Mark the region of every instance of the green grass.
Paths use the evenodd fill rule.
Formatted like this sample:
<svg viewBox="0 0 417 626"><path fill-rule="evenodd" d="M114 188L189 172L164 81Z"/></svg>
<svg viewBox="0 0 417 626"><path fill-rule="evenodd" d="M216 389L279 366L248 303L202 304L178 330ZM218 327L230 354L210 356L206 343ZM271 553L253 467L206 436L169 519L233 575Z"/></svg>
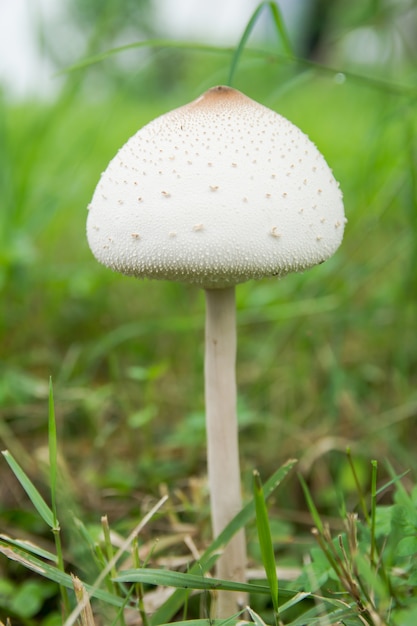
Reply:
<svg viewBox="0 0 417 626"><path fill-rule="evenodd" d="M108 515L114 552L167 491L170 499L143 528L136 554L132 546L122 557L152 570L176 559L192 568L192 558L183 538L189 534L200 553L210 544L208 500L205 479L203 371L204 300L200 291L184 285L130 280L100 267L89 252L85 236L86 208L101 172L125 139L156 115L188 101L213 84L228 80L233 51L188 50L173 90L138 92L87 89L100 66L69 74L62 94L53 102L0 103L0 180L2 203L0 214L0 436L2 443L29 480L29 499L7 463L0 465L0 531L13 538L5 547L19 554L20 562L0 558L0 621L10 615L13 626L60 623L58 591L23 566L23 558L48 569L52 579L69 588L68 571L74 571L90 590L111 558L109 540L103 542L101 518ZM358 80L358 68L346 66L346 82L335 81L333 72L287 61L270 49L266 55L245 50L233 69L235 86L291 119L310 135L331 165L343 191L348 222L343 246L329 262L303 274L241 285L237 291L239 351L238 356L239 409L244 496L250 505L254 468L264 478L272 475L290 458L298 458L305 490L293 474L268 499L269 532L278 567L302 569L309 553L298 587L279 576L279 616L287 624L326 623L326 614L350 624L361 623L357 607L365 605L367 623L415 624L415 589L416 459L413 445L417 407L416 263L417 253L416 116L412 72L405 62L395 77L394 90L380 81L380 67L367 72L378 80ZM257 489L259 526L247 520L250 562L259 569L265 561L272 582L268 524ZM207 582L200 601L178 589L171 605L162 603L152 625L165 622L185 606L181 619L194 617L209 604ZM103 611L110 596L116 611L148 586L143 580L128 588L106 577L97 611ZM274 606L270 597L253 595L252 619L274 623ZM59 570L53 533L59 519L65 573ZM48 410L50 375L54 381L55 411ZM318 547L309 533L313 523L318 527ZM34 542L31 546L12 543L24 539ZM314 590L314 596L304 597L305 589ZM398 91L397 84L412 86Z"/></svg>

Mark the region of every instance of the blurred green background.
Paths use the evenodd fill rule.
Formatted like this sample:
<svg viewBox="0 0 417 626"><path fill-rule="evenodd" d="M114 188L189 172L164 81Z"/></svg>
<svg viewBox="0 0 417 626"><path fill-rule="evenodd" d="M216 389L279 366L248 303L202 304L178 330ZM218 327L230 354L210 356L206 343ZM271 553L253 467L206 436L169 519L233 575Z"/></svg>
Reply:
<svg viewBox="0 0 417 626"><path fill-rule="evenodd" d="M204 299L201 291L184 285L128 279L101 267L90 254L85 237L86 209L100 175L117 150L137 129L159 114L190 101L210 86L227 82L233 50L243 31L225 46L191 38L177 45L159 27L159 16L152 2L77 0L66 2L65 21L48 24L34 21L41 49L57 72L55 96L15 99L4 88L0 95L0 434L2 450L8 447L46 495L48 383L52 375L59 431L63 501L76 502L86 520L97 520L104 512L127 529L165 485L178 497L185 519L208 523L205 463L203 365ZM380 460L380 481L386 480L385 459L400 473L410 469L410 481L417 468L415 449L417 405L417 166L416 113L417 2L364 0L340 1L313 0L301 4L297 18L287 25L295 56L289 58L274 29L270 14L266 9L238 63L233 86L288 118L306 132L324 154L343 190L348 222L342 247L330 261L303 274L244 284L237 288L239 349L237 366L243 483L247 494L255 466L266 478L289 457L296 457L320 510L331 518L339 510L342 498L355 507L357 494L344 452L349 446L366 491L371 458ZM0 515L2 532L32 537L45 531L4 461L0 466ZM307 529L306 505L294 477L276 502L276 518L290 523L287 539L292 542ZM133 48L73 71L64 72L71 65L112 48L148 38L164 38L167 45ZM0 573L10 566L1 559Z"/></svg>

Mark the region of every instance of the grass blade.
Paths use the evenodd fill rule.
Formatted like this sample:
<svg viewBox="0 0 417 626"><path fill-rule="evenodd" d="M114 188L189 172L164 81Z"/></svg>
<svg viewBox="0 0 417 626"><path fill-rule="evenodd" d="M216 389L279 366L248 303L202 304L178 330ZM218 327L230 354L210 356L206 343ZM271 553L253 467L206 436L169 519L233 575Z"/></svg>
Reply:
<svg viewBox="0 0 417 626"><path fill-rule="evenodd" d="M271 12L276 31L281 41L285 54L289 57L293 57L293 50L291 42L282 17L281 12L277 3L275 2L267 2L268 5Z"/></svg>
<svg viewBox="0 0 417 626"><path fill-rule="evenodd" d="M258 471L254 471L253 476L253 490L256 514L256 522L260 547L263 565L265 570L268 582L275 615L276 623L278 623L279 615L278 603L279 597L279 589L276 568L275 558L268 515L261 479Z"/></svg>
<svg viewBox="0 0 417 626"><path fill-rule="evenodd" d="M84 69L108 59L113 56L133 49L152 48L187 50L202 52L225 54L230 54L234 48L210 44L202 44L197 42L193 42L177 40L153 38L155 39L148 39L143 41L135 42L112 48L102 53L90 56L58 72L57 76Z"/></svg>
<svg viewBox="0 0 417 626"><path fill-rule="evenodd" d="M403 489L400 482L402 478L410 473L410 469L406 470L400 474L395 474L392 468L388 463L386 463L389 471L392 475L392 479L384 484L376 490L376 496L378 496L386 491L390 486L395 485L399 488L405 493L406 493Z"/></svg>
<svg viewBox="0 0 417 626"><path fill-rule="evenodd" d="M127 570L118 575L114 580L116 582L137 582L159 586L165 586L185 589L202 590L209 590L240 591L250 593L270 594L267 586L248 583L241 583L196 575L174 571L148 568L138 568L140 569Z"/></svg>
<svg viewBox="0 0 417 626"><path fill-rule="evenodd" d="M225 528L212 543L202 556L200 560L200 564L205 570L205 565L222 546L227 544L235 533L251 521L255 516L255 505L253 499L245 506ZM296 460L290 459L275 472L268 480L265 484L264 489L265 498L270 497L275 490L281 483L297 462Z"/></svg>
<svg viewBox="0 0 417 626"><path fill-rule="evenodd" d="M35 486L27 475L8 450L2 451L2 452L2 453L13 472L27 494L35 508L48 526L52 529L54 528L54 515L51 509L47 504Z"/></svg>
<svg viewBox="0 0 417 626"><path fill-rule="evenodd" d="M72 580L70 575L51 565L39 559L33 555L16 547L10 547L10 545L4 545L3 541L0 541L0 553L4 554L9 559L16 561L28 569L58 584L72 590L73 586ZM84 583L83 584L90 595L112 606L119 607L124 606L125 603L123 599L116 596L95 586Z"/></svg>
<svg viewBox="0 0 417 626"><path fill-rule="evenodd" d="M288 35L279 9L276 3L271 1L262 1L257 7L253 13L247 24L239 42L234 52L229 73L228 81L227 85L232 86L238 63L250 35L263 9L265 8L269 9L272 15L274 25L277 32L278 36L282 43L286 55L291 58L293 57L292 47Z"/></svg>
<svg viewBox="0 0 417 626"><path fill-rule="evenodd" d="M334 76L341 73L348 79L386 93L408 97L415 97L415 87L411 85L392 82L373 76L365 75L351 71L344 67L332 67L307 59L296 57L292 52L290 41L287 34L277 5L273 2L262 3L261 9L265 4L271 7L274 23L285 48L285 53L272 52L266 49L248 49L248 53L256 57L261 57L267 60L272 59L279 62L285 62L289 60L295 61L299 67L317 72L324 76ZM89 56L72 65L65 68L55 74L59 76L85 69L102 62L113 56L130 50L146 48L155 49L175 49L218 54L233 55L227 83L231 86L239 58L253 26L251 27L247 36L245 36L249 23L237 48L226 46L203 44L197 42L163 39L150 39L143 41L135 42L116 47L95 55Z"/></svg>
<svg viewBox="0 0 417 626"><path fill-rule="evenodd" d="M313 519L314 523L320 534L323 534L324 529L323 524L318 511L311 496L309 489L301 474L297 474L302 487L307 504Z"/></svg>
<svg viewBox="0 0 417 626"><path fill-rule="evenodd" d="M74 71L86 68L90 66L103 61L112 56L132 49L147 48L168 48L227 54L233 53L227 84L231 86L242 53L257 21L264 8L269 9L275 29L284 51L284 57L292 59L294 56L291 43L278 5L274 2L269 0L261 2L254 11L248 22L237 46L234 50L232 48L201 43L164 39L150 39L113 48L105 52L87 58L63 70L60 74ZM262 54L268 55L268 51L262 51Z"/></svg>
<svg viewBox="0 0 417 626"><path fill-rule="evenodd" d="M359 499L359 502L365 519L369 524L369 517L368 510L363 492L356 470L352 457L350 448L347 448L346 453L349 464L355 484Z"/></svg>
<svg viewBox="0 0 417 626"><path fill-rule="evenodd" d="M252 621L255 625L256 626L267 626L266 624L260 616L254 611L249 607L247 607L247 610Z"/></svg>
<svg viewBox="0 0 417 626"><path fill-rule="evenodd" d="M52 553L36 545L29 541L25 540L13 539L7 535L3 534L0 534L0 542L14 546L18 548L23 552L27 552L29 553L50 561L53 563L57 564L58 560L56 556Z"/></svg>
<svg viewBox="0 0 417 626"><path fill-rule="evenodd" d="M311 598L312 596L313 595L309 592L305 591L301 591L297 593L291 598L286 602L280 606L280 615L282 616L283 613L287 610L288 610L297 604L301 602L307 598Z"/></svg>

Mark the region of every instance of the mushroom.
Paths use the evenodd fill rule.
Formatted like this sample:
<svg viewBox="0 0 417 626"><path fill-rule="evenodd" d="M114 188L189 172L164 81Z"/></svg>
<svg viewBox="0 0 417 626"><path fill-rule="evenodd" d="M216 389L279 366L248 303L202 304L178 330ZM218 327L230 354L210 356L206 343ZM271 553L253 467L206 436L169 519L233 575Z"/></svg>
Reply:
<svg viewBox="0 0 417 626"><path fill-rule="evenodd" d="M208 470L213 532L216 537L241 509L241 494L236 407L235 359L236 355L235 286L245 281L302 271L326 260L336 251L342 241L345 221L342 197L338 184L320 152L304 133L285 118L230 87L218 86L209 90L192 102L153 120L131 137L112 160L99 181L90 204L87 225L88 242L95 258L113 270L136 277L180 281L204 288L206 300L205 388ZM245 581L246 555L243 529L235 535L218 559L216 573L219 578L237 581ZM218 593L217 617L228 617L241 609L246 600L237 592Z"/></svg>

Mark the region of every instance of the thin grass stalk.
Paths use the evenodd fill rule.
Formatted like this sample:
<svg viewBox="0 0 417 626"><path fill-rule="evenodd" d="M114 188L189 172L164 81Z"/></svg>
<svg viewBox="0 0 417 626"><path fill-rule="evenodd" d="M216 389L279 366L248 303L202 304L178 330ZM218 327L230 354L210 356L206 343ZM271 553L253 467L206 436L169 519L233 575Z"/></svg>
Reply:
<svg viewBox="0 0 417 626"><path fill-rule="evenodd" d="M141 617L142 625L145 626L149 626L149 622L145 607L144 598L145 593L144 592L143 583L139 582L135 584L136 593L138 600L138 610ZM137 569L141 568L141 564L139 554L139 550L138 541L136 537L132 544L132 554L134 566Z"/></svg>
<svg viewBox="0 0 417 626"><path fill-rule="evenodd" d="M57 481L58 473L57 450L57 433L53 391L52 378L50 378L49 383L48 439L49 453L49 475L51 499L51 506L53 517L53 524L51 529L54 536L55 545L58 562L58 568L65 573L65 568L60 531L60 526L57 513ZM70 606L68 592L65 586L60 585L60 593L66 617L70 612Z"/></svg>
<svg viewBox="0 0 417 626"><path fill-rule="evenodd" d="M375 531L376 527L376 510L377 488L377 472L378 464L376 460L371 461L372 466L371 489L371 538L370 559L372 566L376 567L375 566L376 558L375 560L376 548L376 535Z"/></svg>
<svg viewBox="0 0 417 626"><path fill-rule="evenodd" d="M377 478L378 464L377 460L372 460L371 463L372 467L371 482L371 536L370 559L371 567L373 567L375 571L379 571L381 578L389 592L391 598L397 598L396 592L392 584L391 579L386 570L383 558L383 547L379 556L377 553L376 528L377 506L377 499L379 491L377 488Z"/></svg>
<svg viewBox="0 0 417 626"><path fill-rule="evenodd" d="M95 561L98 565L99 571L102 571L108 562L100 545L96 544L94 549L94 553ZM110 593L114 594L115 592L114 584L111 578L107 575L105 582L107 589Z"/></svg>
<svg viewBox="0 0 417 626"><path fill-rule="evenodd" d="M101 516L101 524L103 532L104 542L106 553L108 563L114 563L114 554L113 548L111 540L110 531L107 515ZM117 574L116 568L114 564L109 572L110 576L114 578Z"/></svg>
<svg viewBox="0 0 417 626"><path fill-rule="evenodd" d="M328 543L327 539L323 536L317 528L313 528L311 531L323 553L327 559L330 565L333 569L336 575L341 582L345 579L343 573L339 567L338 563L335 559L331 550L328 549Z"/></svg>
<svg viewBox="0 0 417 626"><path fill-rule="evenodd" d="M307 502L309 508L316 526L311 532L316 539L319 545L342 585L349 589L352 587L351 583L352 579L350 574L337 551L333 543L329 528L323 524L306 483L301 475L299 477Z"/></svg>

